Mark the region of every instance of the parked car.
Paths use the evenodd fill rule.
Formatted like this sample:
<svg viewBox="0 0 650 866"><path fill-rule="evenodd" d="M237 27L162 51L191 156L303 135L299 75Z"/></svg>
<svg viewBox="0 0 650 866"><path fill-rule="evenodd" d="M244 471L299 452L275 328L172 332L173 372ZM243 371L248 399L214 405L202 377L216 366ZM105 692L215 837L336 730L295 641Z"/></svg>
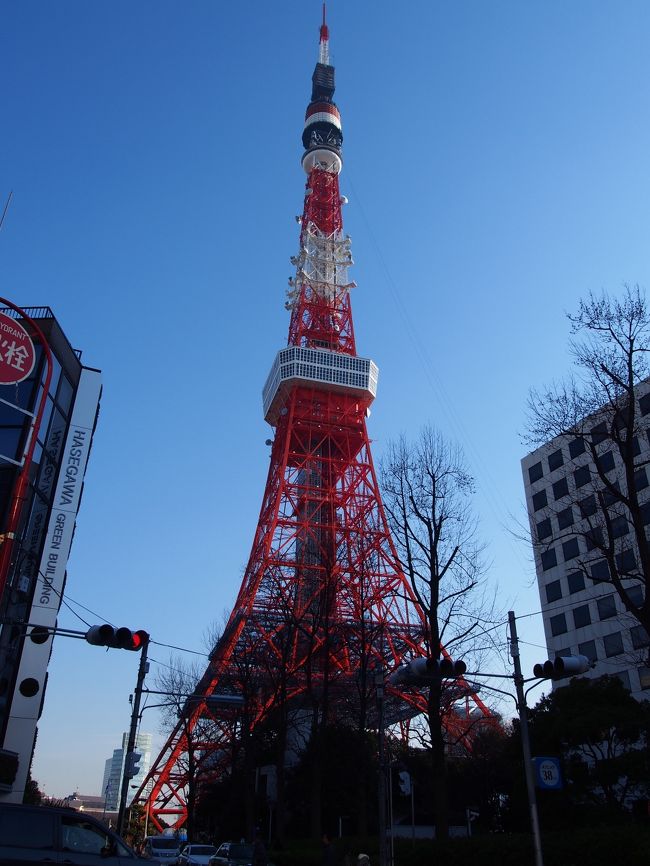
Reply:
<svg viewBox="0 0 650 866"><path fill-rule="evenodd" d="M254 845L250 843L225 842L220 845L216 853L210 858L208 866L252 866L254 850ZM270 862L266 866L274 866Z"/></svg>
<svg viewBox="0 0 650 866"><path fill-rule="evenodd" d="M212 855L216 854L217 849L214 845L206 844L187 844L181 852L176 861L177 866L207 866Z"/></svg>
<svg viewBox="0 0 650 866"><path fill-rule="evenodd" d="M26 866L26 864L63 863L73 866L145 866L148 861L141 858L116 834L110 830L100 821L82 812L63 807L35 806L0 802L0 863L4 866Z"/></svg>

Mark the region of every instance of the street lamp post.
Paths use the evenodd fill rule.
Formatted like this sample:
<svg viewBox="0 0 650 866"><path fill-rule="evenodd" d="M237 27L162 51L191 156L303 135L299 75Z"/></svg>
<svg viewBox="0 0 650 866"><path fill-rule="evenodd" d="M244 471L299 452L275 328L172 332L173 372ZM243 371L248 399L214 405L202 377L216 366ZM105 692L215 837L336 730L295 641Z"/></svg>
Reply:
<svg viewBox="0 0 650 866"><path fill-rule="evenodd" d="M378 755L379 763L378 786L378 799L379 813L378 817L379 831L379 866L388 866L388 862L386 846L386 790L385 757L384 710L384 675L383 666L375 671L375 680L378 714Z"/></svg>
<svg viewBox="0 0 650 866"><path fill-rule="evenodd" d="M514 683L516 688L518 709L520 721L524 768L534 842L535 856L535 866L543 866L543 862L540 827L537 809L535 783L533 775L533 771L525 694L523 689L524 679L521 668L515 613L510 610L508 614L510 633L511 651L514 667Z"/></svg>

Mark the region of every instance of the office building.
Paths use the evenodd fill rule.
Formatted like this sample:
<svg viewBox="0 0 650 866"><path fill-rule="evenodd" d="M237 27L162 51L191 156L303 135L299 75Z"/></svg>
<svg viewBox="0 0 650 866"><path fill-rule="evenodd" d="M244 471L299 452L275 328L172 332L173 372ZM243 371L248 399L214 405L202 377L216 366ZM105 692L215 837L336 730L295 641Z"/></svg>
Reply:
<svg viewBox="0 0 650 866"><path fill-rule="evenodd" d="M73 349L49 307L20 309L8 303L0 312L0 798L21 803L34 747L37 724L43 705L53 633L64 592L67 563L96 421L101 390L101 372L82 364L80 352Z"/></svg>
<svg viewBox="0 0 650 866"><path fill-rule="evenodd" d="M625 604L611 575L618 577L632 607L643 604L645 585L640 563L638 534L650 523L650 380L637 386L630 416L626 401L604 408L601 413L583 419L569 435L557 436L521 460L548 654L548 658L579 654L589 657L593 666L586 676L617 675L638 700L650 697L649 635ZM631 496L638 501L639 529L626 502ZM629 442L628 474L622 456Z"/></svg>
<svg viewBox="0 0 650 866"><path fill-rule="evenodd" d="M115 749L111 758L106 760L102 786L102 795L105 799L107 811L114 811L118 810L123 774L125 757L128 741L128 734L124 733L122 737L122 745L120 749ZM135 750L141 757L138 762L139 770L138 774L130 780L129 792L127 798L127 806L131 802L136 792L146 777L151 765L152 742L153 738L151 733L138 733L136 737Z"/></svg>

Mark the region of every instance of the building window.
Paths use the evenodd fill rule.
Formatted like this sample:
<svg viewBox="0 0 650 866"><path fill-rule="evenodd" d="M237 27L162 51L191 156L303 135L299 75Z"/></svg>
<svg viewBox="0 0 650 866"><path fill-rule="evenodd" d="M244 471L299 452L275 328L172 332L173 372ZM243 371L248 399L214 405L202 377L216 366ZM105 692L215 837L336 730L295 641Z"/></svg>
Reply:
<svg viewBox="0 0 650 866"><path fill-rule="evenodd" d="M552 485L554 499L557 500L567 495L569 491L568 484L566 477L559 480Z"/></svg>
<svg viewBox="0 0 650 866"><path fill-rule="evenodd" d="M562 613L557 615L550 618L550 623L551 631L553 636L557 636L563 634L567 632L566 618L564 613Z"/></svg>
<svg viewBox="0 0 650 866"><path fill-rule="evenodd" d="M543 469L541 461L531 466L528 471L530 483L534 483L543 477Z"/></svg>
<svg viewBox="0 0 650 866"><path fill-rule="evenodd" d="M631 628L630 631L631 638L634 649L642 649L650 646L650 638L646 630L643 626L639 625Z"/></svg>
<svg viewBox="0 0 650 866"><path fill-rule="evenodd" d="M591 495L578 501L581 517L585 518L594 515L597 509L597 504L595 495Z"/></svg>
<svg viewBox="0 0 650 866"><path fill-rule="evenodd" d="M596 644L594 640L589 640L579 644L578 647L578 653L588 658L591 663L597 660Z"/></svg>
<svg viewBox="0 0 650 866"><path fill-rule="evenodd" d="M637 436L634 436L632 440L632 446L633 456L635 457L639 455L641 450L639 441Z"/></svg>
<svg viewBox="0 0 650 866"><path fill-rule="evenodd" d="M603 542L603 532L601 527L592 527L584 535L586 543L587 551L590 551L599 546L602 546Z"/></svg>
<svg viewBox="0 0 650 866"><path fill-rule="evenodd" d="M556 601L562 598L561 584L560 580L556 580L546 585L546 593L547 603L551 603Z"/></svg>
<svg viewBox="0 0 650 866"><path fill-rule="evenodd" d="M644 526L650 523L650 499L649 501L640 506L640 511Z"/></svg>
<svg viewBox="0 0 650 866"><path fill-rule="evenodd" d="M546 490L541 490L532 497L532 500L534 511L538 511L539 510L547 505L547 495Z"/></svg>
<svg viewBox="0 0 650 866"><path fill-rule="evenodd" d="M566 647L561 649L555 650L554 654L554 658L566 657L570 657L572 655L570 647Z"/></svg>
<svg viewBox="0 0 650 866"><path fill-rule="evenodd" d="M644 416L650 412L650 392L639 399L639 408L642 416Z"/></svg>
<svg viewBox="0 0 650 866"><path fill-rule="evenodd" d="M624 687L629 691L631 690L630 680L630 676L629 671L625 670L623 671L619 671L614 674L621 680Z"/></svg>
<svg viewBox="0 0 650 866"><path fill-rule="evenodd" d="M578 556L580 552L578 539L575 537L562 544L563 555L564 563Z"/></svg>
<svg viewBox="0 0 650 866"><path fill-rule="evenodd" d="M574 571L576 572L569 573L567 577L569 592L571 594L584 590L585 587L584 576L583 572L579 571Z"/></svg>
<svg viewBox="0 0 650 866"><path fill-rule="evenodd" d="M636 570L636 559L634 551L631 549L627 549L616 556L616 564L619 575L628 575Z"/></svg>
<svg viewBox="0 0 650 866"><path fill-rule="evenodd" d="M616 616L617 610L614 595L609 595L599 598L597 601L598 614L601 621Z"/></svg>
<svg viewBox="0 0 650 866"><path fill-rule="evenodd" d="M573 610L574 628L581 628L591 624L591 620L589 608L589 605L585 604L575 608Z"/></svg>
<svg viewBox="0 0 650 866"><path fill-rule="evenodd" d="M560 530L564 529L574 524L574 518L573 511L571 505L558 513L558 525Z"/></svg>
<svg viewBox="0 0 650 866"><path fill-rule="evenodd" d="M615 463L613 451L610 450L601 455L596 458L596 463L599 470L603 475L614 469Z"/></svg>
<svg viewBox="0 0 650 866"><path fill-rule="evenodd" d="M604 559L602 559L592 565L590 571L592 581L597 582L606 582L610 580L610 572L608 562Z"/></svg>
<svg viewBox="0 0 650 866"><path fill-rule="evenodd" d="M552 548L547 551L544 551L541 555L541 560L543 572L557 565L557 561L556 552L554 548Z"/></svg>
<svg viewBox="0 0 650 866"><path fill-rule="evenodd" d="M628 596L630 600L634 606L639 607L643 604L644 596L643 587L638 584L628 588L626 586L626 591Z"/></svg>
<svg viewBox="0 0 650 866"><path fill-rule="evenodd" d="M611 524L611 534L613 538L619 538L629 533L630 529L629 523L627 517L623 514L612 519Z"/></svg>
<svg viewBox="0 0 650 866"><path fill-rule="evenodd" d="M537 523L536 527L537 539L538 541L542 541L552 535L552 530L550 517L543 520Z"/></svg>
<svg viewBox="0 0 650 866"><path fill-rule="evenodd" d="M606 489L602 490L603 500L604 507L608 507L615 502L620 501L620 486L619 482L615 482L611 484L612 490Z"/></svg>
<svg viewBox="0 0 650 866"><path fill-rule="evenodd" d="M548 456L548 460L549 470L553 471L559 468L563 465L563 454L561 449L559 449Z"/></svg>
<svg viewBox="0 0 650 866"><path fill-rule="evenodd" d="M644 489L648 487L648 481L647 474L645 468L642 468L634 472L634 485L636 490L639 491Z"/></svg>
<svg viewBox="0 0 650 866"><path fill-rule="evenodd" d="M650 668L644 666L638 667L638 672L641 689L645 690L650 688Z"/></svg>
<svg viewBox="0 0 650 866"><path fill-rule="evenodd" d="M600 443L606 439L608 435L607 431L607 427L605 422L601 422L601 423L593 427L590 432L592 444L596 445Z"/></svg>
<svg viewBox="0 0 650 866"><path fill-rule="evenodd" d="M621 632L617 632L604 636L603 640L606 658L612 657L623 653L623 641Z"/></svg>
<svg viewBox="0 0 650 866"><path fill-rule="evenodd" d="M571 458L575 458L581 454L585 452L585 443L583 437L578 437L569 443L569 451Z"/></svg>
<svg viewBox="0 0 650 866"><path fill-rule="evenodd" d="M590 482L590 470L588 465L580 467L573 473L576 488L579 488Z"/></svg>

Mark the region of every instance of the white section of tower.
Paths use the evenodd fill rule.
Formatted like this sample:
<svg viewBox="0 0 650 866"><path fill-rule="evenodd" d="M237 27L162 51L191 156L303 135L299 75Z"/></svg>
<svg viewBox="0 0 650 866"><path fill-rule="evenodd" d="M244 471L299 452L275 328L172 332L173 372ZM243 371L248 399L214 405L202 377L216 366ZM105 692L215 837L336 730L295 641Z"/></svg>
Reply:
<svg viewBox="0 0 650 866"><path fill-rule="evenodd" d="M296 266L296 277L289 280L286 308L291 309L295 306L303 286L309 286L313 292L329 302L333 301L357 285L349 279L348 269L353 263L351 252L351 238L339 232L326 236L311 222L303 233L303 246L297 256L291 256L291 263Z"/></svg>

